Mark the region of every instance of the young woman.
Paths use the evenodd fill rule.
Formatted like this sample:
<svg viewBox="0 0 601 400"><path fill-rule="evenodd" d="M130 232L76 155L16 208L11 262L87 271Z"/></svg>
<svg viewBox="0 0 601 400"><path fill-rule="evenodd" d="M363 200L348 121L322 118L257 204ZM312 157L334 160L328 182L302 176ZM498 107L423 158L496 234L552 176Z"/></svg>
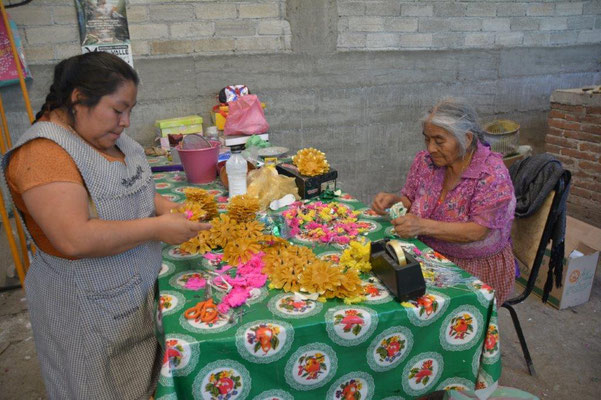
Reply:
<svg viewBox="0 0 601 400"><path fill-rule="evenodd" d="M154 336L153 305L155 283L161 263L161 241L177 245L211 226L186 220L183 215L168 212L176 205L155 192L152 176L142 148L122 132L130 125L130 113L136 104L138 75L127 63L109 53L97 52L72 57L56 64L52 86L37 119L2 160L2 166L12 197L37 247L37 251L27 274L25 284L36 348L49 399L148 399L153 392L158 370L158 344Z"/></svg>

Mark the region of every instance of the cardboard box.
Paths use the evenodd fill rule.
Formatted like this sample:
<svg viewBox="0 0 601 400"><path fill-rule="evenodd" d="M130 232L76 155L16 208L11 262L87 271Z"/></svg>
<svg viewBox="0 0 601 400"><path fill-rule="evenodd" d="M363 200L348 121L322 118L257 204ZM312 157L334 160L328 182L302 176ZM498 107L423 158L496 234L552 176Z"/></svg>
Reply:
<svg viewBox="0 0 601 400"><path fill-rule="evenodd" d="M562 287L558 288L554 285L549 297L548 303L559 309L563 309L585 303L589 298L597 266L599 262L601 249L601 229L595 227L568 216L566 229L564 266ZM533 292L542 298L542 290L548 274L548 265L551 248L547 247ZM529 272L520 264L521 277L517 279L518 283L525 287Z"/></svg>
<svg viewBox="0 0 601 400"><path fill-rule="evenodd" d="M181 135L195 133L202 134L203 130L202 128L203 118L197 115L190 115L190 116L166 119L155 121L155 126L159 129L160 137L166 137L169 135Z"/></svg>
<svg viewBox="0 0 601 400"><path fill-rule="evenodd" d="M337 171L332 169L328 172L324 174L316 176L309 176L301 175L297 167L292 164L287 163L283 163L276 166L278 173L295 178L296 184L299 190L299 194L302 199L306 199L318 196L319 194L328 189L333 191L336 190Z"/></svg>

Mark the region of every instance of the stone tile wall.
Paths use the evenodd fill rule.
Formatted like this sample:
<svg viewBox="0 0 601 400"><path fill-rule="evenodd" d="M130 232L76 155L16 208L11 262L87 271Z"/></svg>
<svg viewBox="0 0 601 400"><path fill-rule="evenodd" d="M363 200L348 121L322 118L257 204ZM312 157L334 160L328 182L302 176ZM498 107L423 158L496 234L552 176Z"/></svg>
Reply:
<svg viewBox="0 0 601 400"><path fill-rule="evenodd" d="M382 0L372 1L338 0L338 49L346 51L357 50L440 49L488 48L543 46L558 46L601 42L601 0L578 1L556 0L503 0L495 1L473 0Z"/></svg>

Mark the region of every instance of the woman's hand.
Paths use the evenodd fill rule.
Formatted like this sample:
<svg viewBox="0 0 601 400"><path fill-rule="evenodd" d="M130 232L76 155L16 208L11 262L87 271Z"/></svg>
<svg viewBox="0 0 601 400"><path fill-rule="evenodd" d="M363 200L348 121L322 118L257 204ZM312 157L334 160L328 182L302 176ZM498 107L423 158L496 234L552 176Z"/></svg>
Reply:
<svg viewBox="0 0 601 400"><path fill-rule="evenodd" d="M386 215L387 213L386 209L390 208L393 205L401 200L401 196L396 195L391 193L381 192L377 194L372 203L372 209L377 213L381 215Z"/></svg>
<svg viewBox="0 0 601 400"><path fill-rule="evenodd" d="M407 214L404 216L402 216L391 221L394 226L394 230L400 237L405 238L413 238L424 233L424 224L425 220L413 214Z"/></svg>
<svg viewBox="0 0 601 400"><path fill-rule="evenodd" d="M193 238L202 230L207 230L211 228L211 224L187 220L184 214L178 213L167 213L156 218L159 223L159 227L157 231L157 239L166 243L173 245L180 244Z"/></svg>

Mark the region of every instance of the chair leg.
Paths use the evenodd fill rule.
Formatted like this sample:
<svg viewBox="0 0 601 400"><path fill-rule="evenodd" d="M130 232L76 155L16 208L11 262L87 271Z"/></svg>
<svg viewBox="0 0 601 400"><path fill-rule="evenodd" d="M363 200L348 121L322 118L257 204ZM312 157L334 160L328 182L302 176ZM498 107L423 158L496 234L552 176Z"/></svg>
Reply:
<svg viewBox="0 0 601 400"><path fill-rule="evenodd" d="M512 306L506 303L501 306L506 308L510 312L517 335L521 345L524 356L529 372L531 376L536 376L533 364L527 345L517 314Z"/></svg>

